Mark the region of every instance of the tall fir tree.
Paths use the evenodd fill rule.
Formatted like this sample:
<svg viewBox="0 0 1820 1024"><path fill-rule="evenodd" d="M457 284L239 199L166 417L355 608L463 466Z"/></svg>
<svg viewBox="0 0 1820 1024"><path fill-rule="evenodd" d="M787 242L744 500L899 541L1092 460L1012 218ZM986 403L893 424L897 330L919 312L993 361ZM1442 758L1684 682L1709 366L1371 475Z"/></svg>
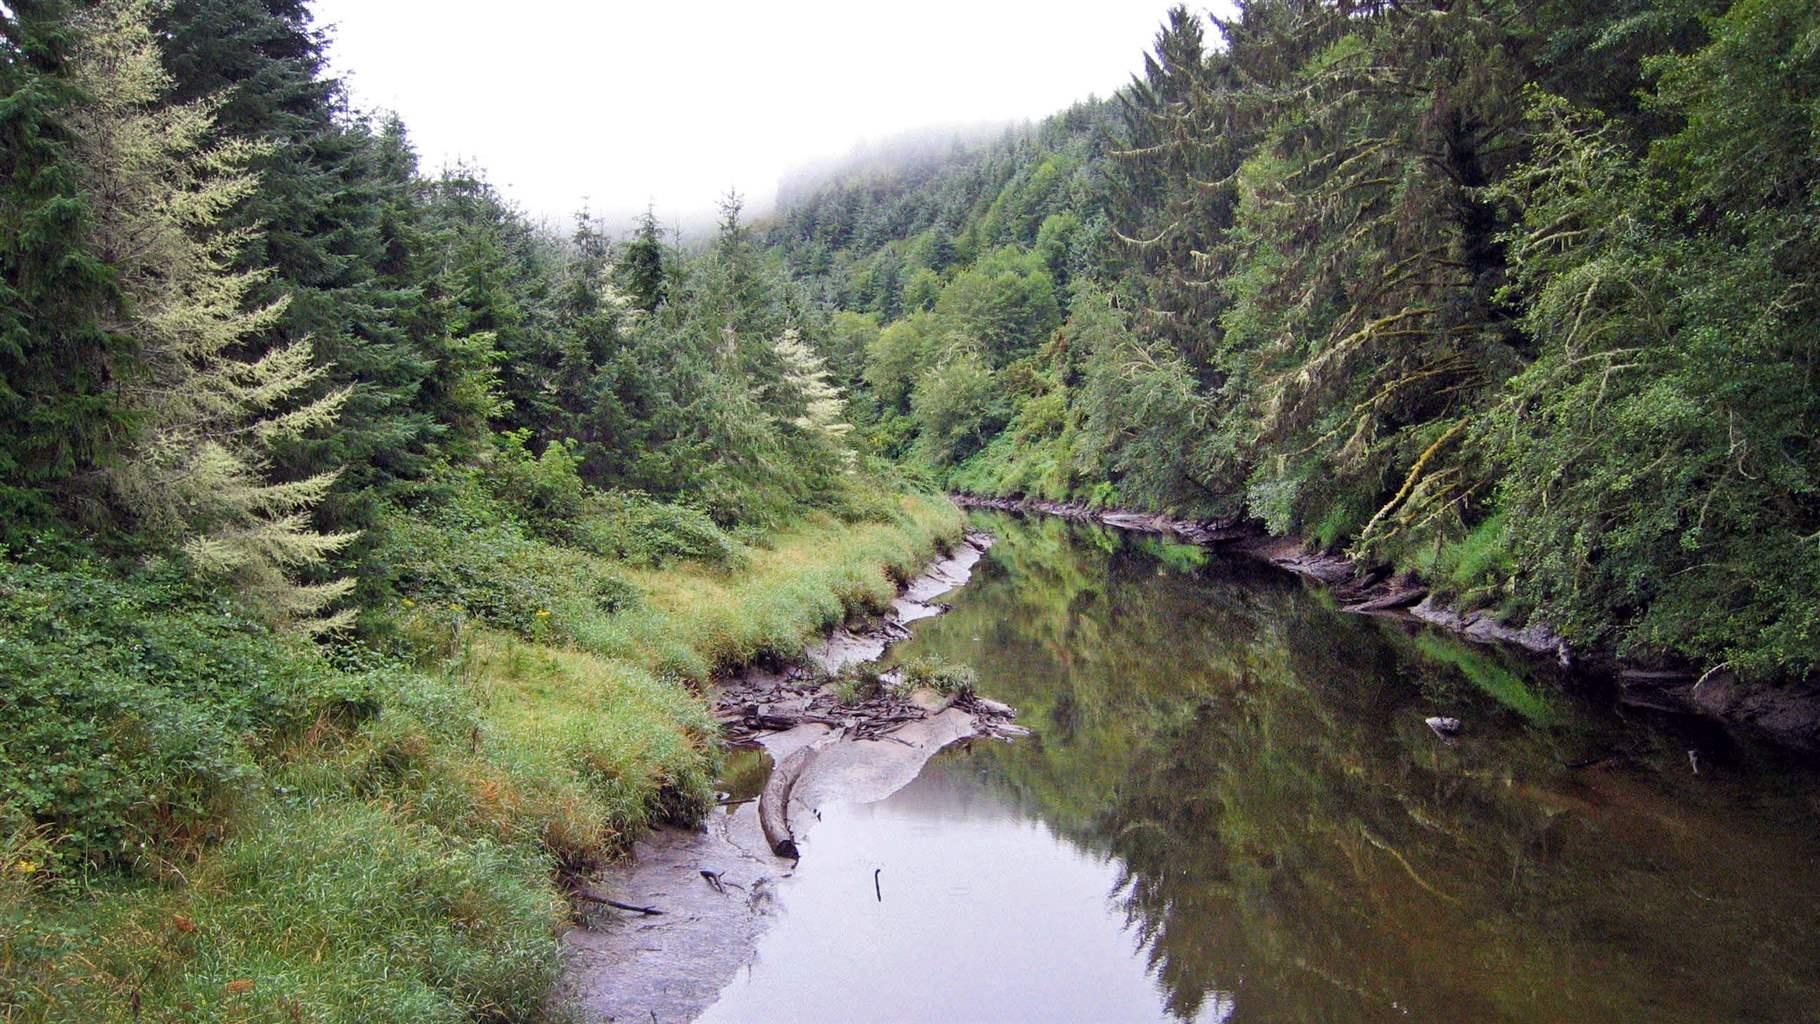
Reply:
<svg viewBox="0 0 1820 1024"><path fill-rule="evenodd" d="M654 310L666 300L668 285L661 232L653 210L647 208L639 221L634 237L624 248L618 266L620 280L639 308L648 311Z"/></svg>
<svg viewBox="0 0 1820 1024"><path fill-rule="evenodd" d="M381 130L347 111L343 87L326 73L326 36L313 26L304 0L173 0L158 17L166 66L174 78L172 103L218 98L217 132L223 137L256 141L262 148L252 167L259 177L259 190L229 216L231 226L258 228L236 265L273 271L250 295L256 304L285 299L284 313L251 344L275 348L307 340L324 389L349 391L335 436L293 443L278 453L287 473L301 477L340 467L338 493L325 507L329 522L354 526L371 520L373 491L392 480L416 478L429 470L442 429L422 393L436 357L404 323L412 283L382 279L380 270L401 240L399 222L409 219L414 163L400 161Z"/></svg>
<svg viewBox="0 0 1820 1024"><path fill-rule="evenodd" d="M70 69L71 51L81 43L74 4L25 0L0 13L0 543L18 540L25 531L52 523L85 495L84 485L109 459L130 423L113 383L131 356L130 339L105 329L104 320L117 314L118 296L111 269L86 245L94 224L68 119L86 100Z"/></svg>

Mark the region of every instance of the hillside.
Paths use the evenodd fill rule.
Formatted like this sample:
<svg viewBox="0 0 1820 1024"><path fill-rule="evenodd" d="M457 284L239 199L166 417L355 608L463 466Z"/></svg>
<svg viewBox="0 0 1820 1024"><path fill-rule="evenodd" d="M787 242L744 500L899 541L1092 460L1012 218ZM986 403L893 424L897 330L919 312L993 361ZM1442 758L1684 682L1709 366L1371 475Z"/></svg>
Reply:
<svg viewBox="0 0 1820 1024"><path fill-rule="evenodd" d="M1550 623L1579 643L1778 681L1804 677L1816 664L1820 561L1812 368L1820 340L1816 310L1815 16L1810 5L1785 2L1474 3L1251 3L1231 22L1172 11L1128 88L931 168L836 175L769 223L767 237L796 276L840 307L824 355L854 389L858 431L873 451L921 467L948 488L1261 521L1270 531L1421 573L1462 605Z"/></svg>

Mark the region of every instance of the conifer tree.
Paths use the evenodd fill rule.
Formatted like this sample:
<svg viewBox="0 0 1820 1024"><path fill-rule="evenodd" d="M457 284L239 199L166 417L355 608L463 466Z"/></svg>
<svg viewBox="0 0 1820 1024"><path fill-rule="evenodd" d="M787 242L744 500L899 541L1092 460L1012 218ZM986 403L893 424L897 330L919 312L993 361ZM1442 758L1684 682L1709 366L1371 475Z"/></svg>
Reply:
<svg viewBox="0 0 1820 1024"><path fill-rule="evenodd" d="M665 301L667 290L666 271L659 227L653 211L648 208L640 220L633 240L626 245L618 266L620 277L639 309L652 311Z"/></svg>
<svg viewBox="0 0 1820 1024"><path fill-rule="evenodd" d="M494 426L509 430L527 430L542 440L560 440L564 429L564 412L560 390L564 367L572 362L572 337L566 337L558 324L560 243L540 235L474 168L456 168L445 171L432 187L428 217L431 226L435 287L451 301L449 325L454 336L483 340L491 353L500 403L493 412Z"/></svg>
<svg viewBox="0 0 1820 1024"><path fill-rule="evenodd" d="M52 521L58 496L68 500L72 485L104 462L128 424L111 381L129 350L127 339L107 331L101 320L117 303L110 270L86 245L91 219L66 119L82 100L69 68L70 51L80 37L66 3L18 2L10 16L0 7L0 542L20 531Z"/></svg>
<svg viewBox="0 0 1820 1024"><path fill-rule="evenodd" d="M236 259L236 269L268 268L273 272L248 293L256 305L287 299L282 315L246 345L263 350L309 338L316 367L324 371L313 394L347 388L349 395L334 435L287 443L276 453L287 473L306 475L341 466L336 493L319 517L336 524L359 525L371 521L374 492L393 480L417 478L429 470L443 428L421 399L438 351L409 325L416 283L382 271L403 240L399 228L410 219L415 162L400 160L387 131L347 112L344 88L326 73L327 37L312 25L306 0L170 0L155 19L175 104L206 98L218 102L214 135L252 140L262 147L250 166L260 181L256 191L226 215L225 226L256 229Z"/></svg>
<svg viewBox="0 0 1820 1024"><path fill-rule="evenodd" d="M795 427L830 441L838 440L852 429L842 418L845 406L842 389L830 382L826 361L805 342L796 328L789 328L772 343L783 368L783 375L779 386L789 403L800 407L800 413L788 421Z"/></svg>
<svg viewBox="0 0 1820 1024"><path fill-rule="evenodd" d="M107 474L114 497L133 524L152 538L179 546L201 571L231 579L279 619L323 629L342 625L351 613L323 614L352 581L305 584L296 579L298 571L319 565L352 537L312 531L309 515L334 483L331 471L281 483L269 476L275 443L333 423L346 391L295 403L320 377L306 341L293 342L249 360L236 357L237 344L270 328L284 312L283 301L244 309L247 294L270 275L263 271L231 269L250 232L219 227L228 210L254 192L257 180L245 169L260 147L241 138L210 143L216 102L159 105L169 88L142 0L111 0L92 9L74 63L75 78L88 99L71 117L86 191L94 200L92 246L116 271L128 309L106 326L136 343L139 366L119 384L119 397L140 428L125 455Z"/></svg>

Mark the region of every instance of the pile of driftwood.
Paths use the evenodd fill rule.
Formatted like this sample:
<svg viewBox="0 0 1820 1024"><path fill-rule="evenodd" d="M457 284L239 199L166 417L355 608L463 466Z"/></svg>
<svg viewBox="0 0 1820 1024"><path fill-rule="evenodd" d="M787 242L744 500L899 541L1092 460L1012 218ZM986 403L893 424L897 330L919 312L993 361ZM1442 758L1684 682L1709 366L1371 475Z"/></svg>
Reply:
<svg viewBox="0 0 1820 1024"><path fill-rule="evenodd" d="M841 702L829 678L815 678L798 669L784 674L750 675L731 681L718 694L713 708L728 740L747 743L762 734L784 731L807 723L823 724L834 730L830 737L795 750L774 768L759 799L759 823L772 850L781 857L800 857L788 813L795 783L830 740L842 742L868 740L910 743L893 734L898 728L954 707L973 716L976 735L1009 737L1025 734L1014 722L1015 709L968 691L951 695L932 708L896 693L897 672L885 672L876 678L872 695L855 701Z"/></svg>
<svg viewBox="0 0 1820 1024"><path fill-rule="evenodd" d="M817 680L782 676L756 681L748 679L719 693L714 711L727 739L734 742L749 740L760 734L786 730L805 723L822 724L842 731L848 739L880 739L902 723L924 719L932 712L913 701L890 693L888 675L876 694L851 703L842 703L830 687Z"/></svg>
<svg viewBox="0 0 1820 1024"><path fill-rule="evenodd" d="M774 768L759 798L758 816L763 835L776 855L795 859L801 856L790 820L790 809L797 784L805 775L816 758L828 749L829 740L825 739L795 749ZM895 740L909 746L917 746L889 733L899 724L923 718L933 713L908 702L880 699L866 713L870 716L859 725L834 735L835 741L867 739ZM950 698L948 706L966 711L974 717L976 734L987 736L1020 736L1025 731L1010 723L1016 712L1008 706L967 692ZM845 705L850 709L866 705Z"/></svg>
<svg viewBox="0 0 1820 1024"><path fill-rule="evenodd" d="M1007 705L967 692L951 696L933 709L892 691L899 678L896 670L882 673L872 695L844 704L835 693L829 677L817 677L797 668L781 674L753 674L727 682L716 695L713 710L727 740L738 744L763 734L782 731L807 723L822 724L842 732L846 739L891 739L890 732L906 722L921 720L948 707L956 707L975 715L983 735L1017 735L1019 731L1008 727L1016 712Z"/></svg>

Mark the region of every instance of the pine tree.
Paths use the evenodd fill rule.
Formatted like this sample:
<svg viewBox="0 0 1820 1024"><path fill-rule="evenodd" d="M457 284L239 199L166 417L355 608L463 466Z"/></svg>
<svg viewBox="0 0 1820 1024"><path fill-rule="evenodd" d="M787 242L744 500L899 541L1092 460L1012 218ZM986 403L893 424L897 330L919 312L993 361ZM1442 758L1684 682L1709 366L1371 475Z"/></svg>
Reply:
<svg viewBox="0 0 1820 1024"><path fill-rule="evenodd" d="M310 514L335 481L332 471L282 483L269 477L275 443L333 423L346 391L294 403L322 377L305 342L286 344L248 361L234 355L239 342L268 330L284 313L283 301L245 309L246 295L270 275L263 271L230 269L250 232L219 227L226 213L256 190L257 180L245 169L260 147L242 138L210 143L217 103L205 100L161 106L168 87L143 0L111 0L92 9L74 64L76 81L90 99L69 118L80 156L84 191L94 198L93 248L114 268L129 306L108 328L136 342L139 367L119 384L119 398L138 421L138 433L108 478L121 509L151 538L178 545L201 571L231 579L278 618L319 629L343 625L352 613L323 614L353 584L348 580L310 584L296 581L297 571L319 565L352 538L347 534L321 534L310 529Z"/></svg>

